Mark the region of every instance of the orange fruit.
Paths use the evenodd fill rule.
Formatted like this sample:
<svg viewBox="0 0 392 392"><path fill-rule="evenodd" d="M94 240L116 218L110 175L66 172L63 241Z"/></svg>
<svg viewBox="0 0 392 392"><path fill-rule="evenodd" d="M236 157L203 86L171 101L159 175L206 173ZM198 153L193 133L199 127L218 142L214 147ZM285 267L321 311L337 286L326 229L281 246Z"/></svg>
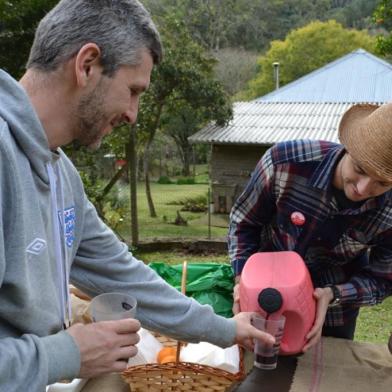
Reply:
<svg viewBox="0 0 392 392"><path fill-rule="evenodd" d="M157 362L161 364L164 363L170 362L173 360L171 360L174 356L174 362L176 358L176 347L163 347L159 352L157 358ZM170 357L170 360L167 360L168 357Z"/></svg>
<svg viewBox="0 0 392 392"><path fill-rule="evenodd" d="M161 360L160 364L164 364L170 362L176 362L176 355L168 355L164 357L163 356L162 362Z"/></svg>

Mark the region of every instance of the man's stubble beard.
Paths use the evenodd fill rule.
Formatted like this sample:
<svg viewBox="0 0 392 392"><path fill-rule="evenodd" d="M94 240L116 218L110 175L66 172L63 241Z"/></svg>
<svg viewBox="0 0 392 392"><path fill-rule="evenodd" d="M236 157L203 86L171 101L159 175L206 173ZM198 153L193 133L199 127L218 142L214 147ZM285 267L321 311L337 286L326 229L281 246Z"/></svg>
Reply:
<svg viewBox="0 0 392 392"><path fill-rule="evenodd" d="M104 99L106 91L103 81L101 80L93 91L81 98L77 107L76 114L76 131L75 133L76 137L74 142L75 146L80 145L85 146L91 150L95 150L99 148L101 144L101 134L104 128L105 124L108 120L105 114L105 110Z"/></svg>

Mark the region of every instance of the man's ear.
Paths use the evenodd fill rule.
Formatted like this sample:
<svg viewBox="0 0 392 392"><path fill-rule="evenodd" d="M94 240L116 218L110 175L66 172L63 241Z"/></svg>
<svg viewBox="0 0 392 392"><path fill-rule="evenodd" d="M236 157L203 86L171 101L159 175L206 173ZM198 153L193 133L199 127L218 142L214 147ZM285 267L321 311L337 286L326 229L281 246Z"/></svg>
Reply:
<svg viewBox="0 0 392 392"><path fill-rule="evenodd" d="M100 64L101 52L99 47L94 43L89 43L82 46L82 47L78 52L75 58L75 64L74 62L76 81L79 87L86 87L90 81L96 79L100 77L102 73L102 67Z"/></svg>

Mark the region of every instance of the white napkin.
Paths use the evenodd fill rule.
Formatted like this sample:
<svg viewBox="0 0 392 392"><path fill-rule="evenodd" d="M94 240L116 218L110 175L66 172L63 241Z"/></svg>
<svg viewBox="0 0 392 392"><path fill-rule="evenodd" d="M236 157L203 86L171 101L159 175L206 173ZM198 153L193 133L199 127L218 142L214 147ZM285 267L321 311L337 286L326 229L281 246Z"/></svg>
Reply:
<svg viewBox="0 0 392 392"><path fill-rule="evenodd" d="M141 328L138 333L140 337L140 342L135 346L138 348L138 352L136 356L129 358L128 362L128 366L132 366L141 365L148 363L156 363L157 356L159 351L163 348L163 345L149 332L145 329Z"/></svg>
<svg viewBox="0 0 392 392"><path fill-rule="evenodd" d="M187 362L198 363L227 371L231 373L237 373L239 370L239 351L238 344L225 349L219 347L206 342L202 342L197 344L189 344L185 347L182 348L180 355L180 361Z"/></svg>
<svg viewBox="0 0 392 392"><path fill-rule="evenodd" d="M79 392L87 382L89 380L87 379L73 379L72 382L68 383L62 383L60 382L52 384L46 387L46 392Z"/></svg>

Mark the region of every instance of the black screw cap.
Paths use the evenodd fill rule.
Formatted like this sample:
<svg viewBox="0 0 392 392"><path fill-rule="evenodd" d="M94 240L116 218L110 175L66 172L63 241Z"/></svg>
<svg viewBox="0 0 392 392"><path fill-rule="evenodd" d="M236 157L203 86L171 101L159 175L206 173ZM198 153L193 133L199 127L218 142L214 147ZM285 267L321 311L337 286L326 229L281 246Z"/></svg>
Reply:
<svg viewBox="0 0 392 392"><path fill-rule="evenodd" d="M283 299L281 294L277 289L271 288L267 288L262 290L259 294L258 299L259 306L268 314L274 313L280 309L283 303Z"/></svg>

